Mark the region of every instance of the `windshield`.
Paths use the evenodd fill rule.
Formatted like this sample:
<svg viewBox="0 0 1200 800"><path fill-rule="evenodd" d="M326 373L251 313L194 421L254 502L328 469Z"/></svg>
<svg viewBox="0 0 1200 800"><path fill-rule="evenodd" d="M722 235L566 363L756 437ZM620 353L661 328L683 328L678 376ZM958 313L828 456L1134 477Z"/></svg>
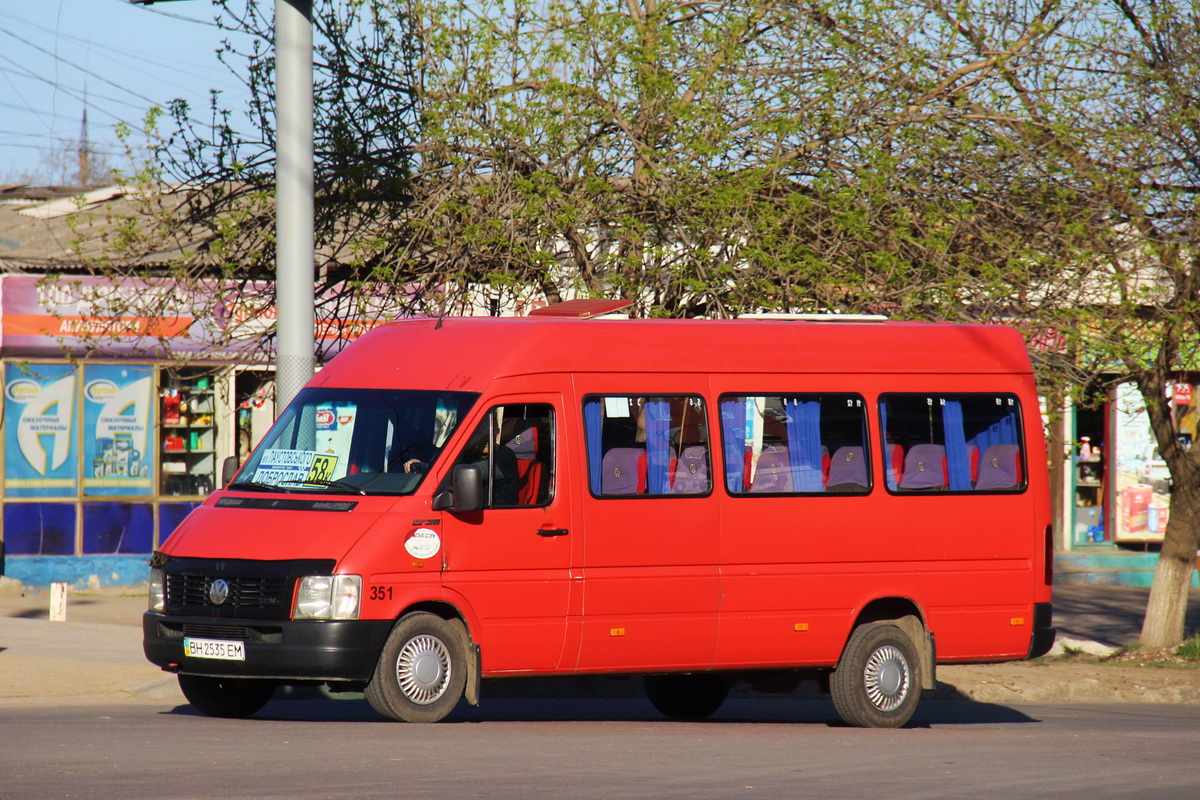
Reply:
<svg viewBox="0 0 1200 800"><path fill-rule="evenodd" d="M361 494L404 495L413 493L478 395L469 393L420 391L312 388L303 390L271 428L229 488L253 491L295 491Z"/></svg>

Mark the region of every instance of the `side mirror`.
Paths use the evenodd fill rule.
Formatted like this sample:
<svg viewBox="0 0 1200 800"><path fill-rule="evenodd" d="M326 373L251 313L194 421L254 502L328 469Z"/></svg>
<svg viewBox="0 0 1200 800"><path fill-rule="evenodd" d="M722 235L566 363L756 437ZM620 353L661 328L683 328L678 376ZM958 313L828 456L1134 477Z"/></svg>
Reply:
<svg viewBox="0 0 1200 800"><path fill-rule="evenodd" d="M223 460L221 476L221 485L223 488L229 485L235 476L240 466L237 457L230 456Z"/></svg>
<svg viewBox="0 0 1200 800"><path fill-rule="evenodd" d="M449 510L455 513L471 513L481 510L483 506L483 489L482 474L478 466L461 464L453 468L450 489L439 492L434 498L432 506L433 510Z"/></svg>

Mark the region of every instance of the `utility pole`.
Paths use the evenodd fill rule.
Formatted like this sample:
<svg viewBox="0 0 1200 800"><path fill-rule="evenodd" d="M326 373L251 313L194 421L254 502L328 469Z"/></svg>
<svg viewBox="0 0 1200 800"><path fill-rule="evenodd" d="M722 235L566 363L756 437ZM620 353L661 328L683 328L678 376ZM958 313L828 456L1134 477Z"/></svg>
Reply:
<svg viewBox="0 0 1200 800"><path fill-rule="evenodd" d="M315 372L314 217L312 31L312 0L275 0L276 88L276 413L281 412Z"/></svg>

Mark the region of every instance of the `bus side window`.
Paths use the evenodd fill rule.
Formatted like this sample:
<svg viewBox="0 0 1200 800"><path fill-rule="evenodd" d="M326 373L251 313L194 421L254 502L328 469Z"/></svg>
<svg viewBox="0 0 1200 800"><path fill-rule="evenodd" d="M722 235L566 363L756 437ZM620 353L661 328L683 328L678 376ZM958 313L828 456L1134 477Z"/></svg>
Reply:
<svg viewBox="0 0 1200 800"><path fill-rule="evenodd" d="M589 485L593 494L602 497L645 496L684 496L707 495L711 490L710 466L711 457L703 398L692 395L609 395L585 398L583 406L587 449Z"/></svg>
<svg viewBox="0 0 1200 800"><path fill-rule="evenodd" d="M998 492L1023 490L1025 485L1019 400L1014 395L973 393L951 394L910 394L890 393L880 397L880 416L885 452L894 452L901 465L895 479L889 478L889 490L901 493L958 492Z"/></svg>
<svg viewBox="0 0 1200 800"><path fill-rule="evenodd" d="M846 393L758 395L724 395L720 401L726 489L733 494L865 494L871 490L865 404L862 396Z"/></svg>

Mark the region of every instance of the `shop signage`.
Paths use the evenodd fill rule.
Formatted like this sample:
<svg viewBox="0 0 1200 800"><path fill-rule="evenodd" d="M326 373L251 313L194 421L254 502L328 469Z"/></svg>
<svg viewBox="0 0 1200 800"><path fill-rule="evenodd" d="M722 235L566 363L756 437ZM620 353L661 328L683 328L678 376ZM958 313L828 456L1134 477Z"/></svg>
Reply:
<svg viewBox="0 0 1200 800"><path fill-rule="evenodd" d="M5 363L5 495L9 497L72 497L78 495L78 452L76 442L76 408L78 368L67 364L35 364Z"/></svg>
<svg viewBox="0 0 1200 800"><path fill-rule="evenodd" d="M155 451L152 441L154 426L154 372L151 366L102 364L85 366L84 375L83 487L85 495L152 495Z"/></svg>
<svg viewBox="0 0 1200 800"><path fill-rule="evenodd" d="M264 337L276 323L274 284L267 282L214 282L184 286L168 279L45 276L16 274L0 276L0 350L3 354L42 357L73 354L169 358L176 355L202 357L208 362L262 363L273 356L263 348ZM325 358L338 352L345 344L376 325L409 315L397 311L397 299L389 294L374 298L353 297L336 285L318 296L314 335L319 353ZM406 291L415 296L416 286Z"/></svg>

